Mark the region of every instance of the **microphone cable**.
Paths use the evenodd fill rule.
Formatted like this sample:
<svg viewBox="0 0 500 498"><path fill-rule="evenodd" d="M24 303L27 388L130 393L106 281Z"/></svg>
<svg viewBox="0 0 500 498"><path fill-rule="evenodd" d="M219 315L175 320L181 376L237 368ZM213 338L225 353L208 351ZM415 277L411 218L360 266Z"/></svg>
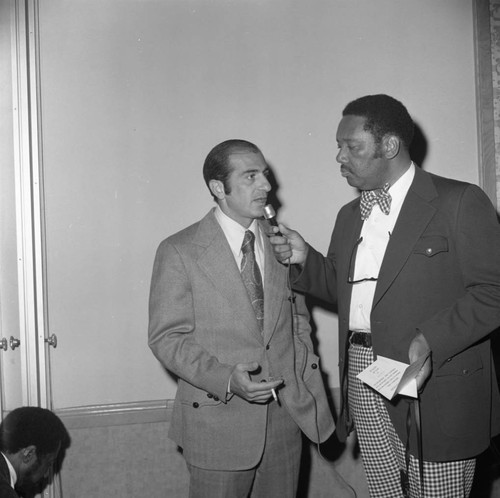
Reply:
<svg viewBox="0 0 500 498"><path fill-rule="evenodd" d="M307 348L300 338L297 332L296 321L298 315L296 301L296 297L292 287L291 276L292 265L290 263L290 257L281 262L287 267L286 278L286 284L289 296L288 299L291 305L292 321L292 335L298 339L307 351ZM318 406L315 398L307 386L303 378L303 385L310 395L314 403L315 407L316 430L317 442L315 445L320 458L327 463L330 463L322 453L320 445L320 438L318 418ZM269 204L264 207L264 218L274 227L279 227L278 223L276 219L276 214L274 208ZM336 478L340 480L344 486L352 492L354 498L358 497L355 489L334 469L333 469L336 475ZM279 230L273 234L275 235L283 237L283 235ZM303 375L304 371L300 373Z"/></svg>

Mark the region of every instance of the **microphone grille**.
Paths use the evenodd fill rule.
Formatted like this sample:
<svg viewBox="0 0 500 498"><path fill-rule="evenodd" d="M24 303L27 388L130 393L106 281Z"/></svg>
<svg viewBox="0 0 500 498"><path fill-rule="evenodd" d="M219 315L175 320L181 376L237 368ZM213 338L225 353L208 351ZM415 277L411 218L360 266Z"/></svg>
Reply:
<svg viewBox="0 0 500 498"><path fill-rule="evenodd" d="M269 219L267 220L274 218L276 215L276 213L272 205L269 204L265 206L263 210L265 219Z"/></svg>

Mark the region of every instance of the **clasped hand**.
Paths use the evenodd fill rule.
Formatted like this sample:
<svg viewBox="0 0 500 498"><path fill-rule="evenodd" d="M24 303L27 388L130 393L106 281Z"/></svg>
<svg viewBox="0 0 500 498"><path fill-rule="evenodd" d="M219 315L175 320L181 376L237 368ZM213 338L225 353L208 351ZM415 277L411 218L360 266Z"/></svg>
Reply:
<svg viewBox="0 0 500 498"><path fill-rule="evenodd" d="M273 397L272 389L277 389L284 383L283 379L281 379L265 382L256 382L251 380L250 374L259 370L260 366L257 362L252 362L248 363L242 363L235 365L230 378L229 388L230 392L249 402L264 404L268 402Z"/></svg>

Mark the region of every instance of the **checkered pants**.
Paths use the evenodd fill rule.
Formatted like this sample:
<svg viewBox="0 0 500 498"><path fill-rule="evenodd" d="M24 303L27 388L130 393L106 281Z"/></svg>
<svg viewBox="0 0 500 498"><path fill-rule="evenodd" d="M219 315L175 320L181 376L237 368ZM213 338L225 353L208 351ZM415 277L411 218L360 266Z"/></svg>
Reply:
<svg viewBox="0 0 500 498"><path fill-rule="evenodd" d="M358 379L355 376L373 362L373 349L351 344L349 350L348 367L349 365L348 378L349 386L348 399L350 411L353 416L371 498L402 498L401 471L406 471L405 449L391 422L382 397ZM469 496L475 471L475 459L449 462L424 462L424 486L425 498L465 498ZM410 455L409 474L410 498L424 498L420 493L420 479L418 459Z"/></svg>

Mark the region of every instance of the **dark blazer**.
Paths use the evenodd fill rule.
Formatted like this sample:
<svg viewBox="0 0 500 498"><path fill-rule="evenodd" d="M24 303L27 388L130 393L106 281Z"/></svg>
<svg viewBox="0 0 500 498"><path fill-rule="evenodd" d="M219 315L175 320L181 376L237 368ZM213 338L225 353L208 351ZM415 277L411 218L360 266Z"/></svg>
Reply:
<svg viewBox="0 0 500 498"><path fill-rule="evenodd" d="M10 481L10 475L8 467L6 462L4 456L0 454L0 498L18 498L18 494L15 491L11 486Z"/></svg>
<svg viewBox="0 0 500 498"><path fill-rule="evenodd" d="M487 448L491 437L500 432L500 398L491 354L489 334L500 325L500 229L495 210L487 197L479 187L429 174L417 167L414 179L402 207L383 260L376 288L371 315L371 328L374 353L407 363L409 345L417 331L422 331L432 350L433 372L421 396L421 410L424 460L445 461L474 457ZM358 198L345 206L339 212L326 259L311 247L302 273L295 283L297 288L338 305L340 373L343 377L349 321L351 285L347 283L349 258L362 226ZM406 441L406 426L407 400L398 396L394 401L386 403L392 421L402 441ZM346 435L346 424L339 420L336 430L342 440ZM412 454L418 455L415 436L411 446Z"/></svg>
<svg viewBox="0 0 500 498"><path fill-rule="evenodd" d="M259 461L264 447L267 419L267 405L249 403L236 396L226 396L229 377L235 364L257 361L263 369L251 379L257 381L271 377L282 377L286 382L279 392L281 402L307 437L316 442L326 440L334 430L333 418L328 405L319 367L319 358L314 354L310 334L309 316L302 296L297 296L297 311L292 314L287 285L287 269L277 262L269 242L265 236L264 305L264 333L261 332L231 249L212 210L199 222L164 240L158 248L153 270L150 299L149 345L159 361L179 378L169 435L181 447L188 462L203 469L238 470L254 467Z"/></svg>

